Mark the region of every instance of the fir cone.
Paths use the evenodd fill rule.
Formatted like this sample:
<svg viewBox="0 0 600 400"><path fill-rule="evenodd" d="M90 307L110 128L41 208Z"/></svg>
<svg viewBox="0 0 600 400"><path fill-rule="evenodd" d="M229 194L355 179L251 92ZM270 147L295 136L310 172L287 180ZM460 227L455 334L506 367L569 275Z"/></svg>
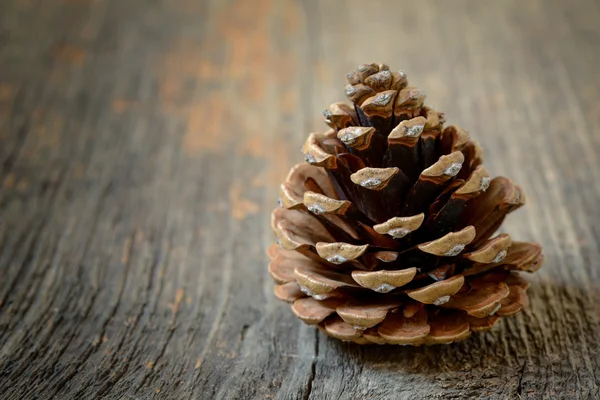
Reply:
<svg viewBox="0 0 600 400"><path fill-rule="evenodd" d="M306 162L294 166L281 187L281 206L272 212L272 225L279 242L269 248L269 272L276 283L275 296L290 303L293 313L307 324L316 325L327 334L339 339L359 343L419 345L455 342L466 338L473 332L489 330L503 317L515 314L527 305L527 282L520 277L519 271L533 272L541 266L543 258L539 244L512 241L508 234L493 235L501 225L506 215L525 204L522 189L504 176L491 179L483 166L480 147L458 126L443 127L445 115L424 105L425 93L409 85L404 72L391 72L386 64L365 64L348 74L347 96L353 104L334 103L323 114L331 129L324 133L312 133L302 147Z"/></svg>

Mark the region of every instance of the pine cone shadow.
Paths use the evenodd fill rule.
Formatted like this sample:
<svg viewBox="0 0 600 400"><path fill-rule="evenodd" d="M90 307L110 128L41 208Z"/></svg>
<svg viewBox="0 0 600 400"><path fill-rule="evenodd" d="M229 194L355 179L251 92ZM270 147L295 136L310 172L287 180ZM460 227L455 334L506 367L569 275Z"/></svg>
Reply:
<svg viewBox="0 0 600 400"><path fill-rule="evenodd" d="M534 281L528 291L530 302L529 307L517 315L503 319L492 331L474 334L464 341L453 344L416 347L409 346L371 345L364 346L341 342L322 336L321 341L327 348L338 350L347 356L349 362L354 362L364 369L396 371L400 373L419 374L440 374L448 379L464 378L465 375L488 379L494 378L511 380L526 367L542 369L563 368L570 356L569 349L564 343L597 343L600 337L595 329L578 329L574 328L577 321L597 321L594 306L600 299L600 285L592 283L578 285L553 282L542 282Z"/></svg>

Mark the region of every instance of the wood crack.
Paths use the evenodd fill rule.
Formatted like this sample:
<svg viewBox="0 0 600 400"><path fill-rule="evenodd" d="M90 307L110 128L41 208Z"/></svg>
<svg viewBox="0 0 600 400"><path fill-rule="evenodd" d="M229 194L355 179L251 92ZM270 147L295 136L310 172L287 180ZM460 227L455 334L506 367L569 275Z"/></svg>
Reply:
<svg viewBox="0 0 600 400"><path fill-rule="evenodd" d="M25 144L29 131L29 120L25 119L21 125L16 130L15 138L15 143L11 151L2 163L0 170L0 184L3 183L5 178L14 165ZM22 89L18 91L14 102L16 106L20 106L24 97Z"/></svg>
<svg viewBox="0 0 600 400"><path fill-rule="evenodd" d="M525 372L525 368L527 363L527 361L524 361L519 371L519 375L517 389L516 388L517 394L520 398L522 394L522 380Z"/></svg>
<svg viewBox="0 0 600 400"><path fill-rule="evenodd" d="M303 400L309 400L313 389L313 382L315 378L316 374L316 364L318 359L319 347L319 331L315 329L314 354L313 358L311 361L310 370L308 380L306 384L306 388L303 396Z"/></svg>

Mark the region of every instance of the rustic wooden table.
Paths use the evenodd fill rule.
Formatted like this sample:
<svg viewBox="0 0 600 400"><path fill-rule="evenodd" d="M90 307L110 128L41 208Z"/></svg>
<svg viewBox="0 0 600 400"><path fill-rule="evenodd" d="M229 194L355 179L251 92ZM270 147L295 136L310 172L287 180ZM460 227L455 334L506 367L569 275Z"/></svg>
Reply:
<svg viewBox="0 0 600 400"><path fill-rule="evenodd" d="M592 0L413 1L171 0L2 0L0 7L0 399L144 399L148 398L299 399L517 399L598 399L600 356L600 3ZM412 82L426 90L429 102L472 133L484 147L489 171L514 178L527 191L528 205L509 218L506 229L519 240L537 240L545 247L546 263L537 275L531 277L531 306L490 333L475 336L460 344L424 348L360 347L331 340L295 319L284 304L274 299L264 250L273 240L268 215L276 203L279 182L301 157L298 150L309 131L325 129L320 112L331 102L344 100L345 73L361 62L384 61L407 72Z"/></svg>

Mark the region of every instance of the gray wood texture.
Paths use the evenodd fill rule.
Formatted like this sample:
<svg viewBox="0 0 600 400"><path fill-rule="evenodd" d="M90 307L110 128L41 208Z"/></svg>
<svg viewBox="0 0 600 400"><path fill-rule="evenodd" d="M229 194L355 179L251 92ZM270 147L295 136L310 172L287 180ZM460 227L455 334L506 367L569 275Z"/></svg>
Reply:
<svg viewBox="0 0 600 400"><path fill-rule="evenodd" d="M448 399L590 399L599 397L600 275L600 3L592 0L406 1L230 0L1 0L0 5L0 399ZM273 297L264 249L274 240L268 217L276 203L279 182L301 157L298 149L309 132L325 129L320 112L331 102L344 100L345 73L359 63L381 61L406 71L412 83L426 90L429 103L469 131L483 145L489 172L510 177L524 187L529 204L510 217L504 228L517 240L538 240L545 248L546 264L531 280L531 306L493 331L454 345L420 348L355 346L329 339L297 320L286 306Z"/></svg>

